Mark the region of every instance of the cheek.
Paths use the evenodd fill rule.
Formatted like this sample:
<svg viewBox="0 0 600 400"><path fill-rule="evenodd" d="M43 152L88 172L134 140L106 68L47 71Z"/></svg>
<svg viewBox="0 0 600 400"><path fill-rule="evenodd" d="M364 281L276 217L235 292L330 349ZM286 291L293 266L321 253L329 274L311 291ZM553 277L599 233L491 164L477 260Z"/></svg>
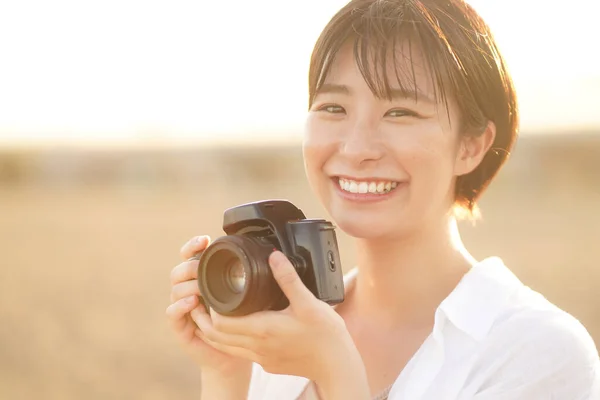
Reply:
<svg viewBox="0 0 600 400"><path fill-rule="evenodd" d="M313 142L308 138L305 137L302 147L305 173L307 177L309 183L311 187L315 190L316 189L315 184L316 172L320 163L319 158L320 160L318 147L315 147Z"/></svg>
<svg viewBox="0 0 600 400"><path fill-rule="evenodd" d="M320 192L319 188L324 185L325 177L322 173L323 167L335 149L335 144L330 135L327 135L322 123L318 123L315 119L309 117L306 123L302 146L305 171L309 182L314 191L318 193Z"/></svg>
<svg viewBox="0 0 600 400"><path fill-rule="evenodd" d="M417 190L419 195L427 195L438 186L443 192L452 179L454 167L454 149L451 134L439 129L422 127L418 132L413 132L403 137L401 143L395 148L394 152L411 180L411 185Z"/></svg>

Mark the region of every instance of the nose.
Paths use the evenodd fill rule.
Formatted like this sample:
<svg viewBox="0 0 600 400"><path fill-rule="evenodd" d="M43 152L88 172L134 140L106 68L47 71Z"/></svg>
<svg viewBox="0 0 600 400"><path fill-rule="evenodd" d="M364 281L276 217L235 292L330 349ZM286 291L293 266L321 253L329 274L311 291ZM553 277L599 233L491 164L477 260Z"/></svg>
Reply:
<svg viewBox="0 0 600 400"><path fill-rule="evenodd" d="M361 123L357 123L348 130L341 143L340 152L350 162L357 165L372 161L376 161L382 158L384 154L384 147L381 141L376 128L373 124Z"/></svg>

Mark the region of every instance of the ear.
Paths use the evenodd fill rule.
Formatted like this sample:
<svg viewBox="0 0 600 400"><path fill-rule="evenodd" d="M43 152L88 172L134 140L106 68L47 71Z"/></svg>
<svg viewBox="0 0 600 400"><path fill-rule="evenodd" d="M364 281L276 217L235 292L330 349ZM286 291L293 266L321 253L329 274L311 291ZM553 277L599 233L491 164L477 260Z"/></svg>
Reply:
<svg viewBox="0 0 600 400"><path fill-rule="evenodd" d="M496 134L496 128L494 123L489 121L483 133L479 135L465 135L461 138L455 164L455 175L460 176L465 175L473 171L482 161L494 142Z"/></svg>

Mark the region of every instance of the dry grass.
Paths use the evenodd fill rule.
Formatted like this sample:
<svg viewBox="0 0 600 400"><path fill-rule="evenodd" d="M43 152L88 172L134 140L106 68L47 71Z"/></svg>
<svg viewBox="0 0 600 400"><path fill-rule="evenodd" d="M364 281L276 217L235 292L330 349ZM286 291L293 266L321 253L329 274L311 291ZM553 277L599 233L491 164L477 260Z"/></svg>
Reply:
<svg viewBox="0 0 600 400"><path fill-rule="evenodd" d="M309 193L302 175L302 164L296 149L267 154L213 150L209 153L131 155L27 154L0 156L0 399L198 399L199 371L178 346L167 327L163 311L168 304L170 269L178 263L178 248L192 235L203 233L219 236L223 208L263 198L288 198L300 206L311 217L326 216ZM564 150L559 161L552 156L557 146L527 144L485 197L482 208L485 219L476 227L462 226L465 240L477 256L500 255L528 285L543 292L547 297L579 318L600 343L600 306L596 295L600 281L600 212L600 169L594 161L600 159L600 146L582 145L566 162ZM339 234L346 268L354 263L349 239Z"/></svg>

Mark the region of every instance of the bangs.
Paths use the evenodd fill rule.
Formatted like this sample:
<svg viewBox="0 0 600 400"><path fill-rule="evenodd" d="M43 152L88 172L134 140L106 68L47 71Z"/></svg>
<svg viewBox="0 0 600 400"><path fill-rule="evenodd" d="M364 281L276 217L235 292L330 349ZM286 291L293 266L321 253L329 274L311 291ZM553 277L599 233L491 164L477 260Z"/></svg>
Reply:
<svg viewBox="0 0 600 400"><path fill-rule="evenodd" d="M437 22L419 2L410 2L401 6L393 5L383 1L375 1L362 7L355 2L351 9L340 9L340 18L335 18L315 47L311 61L309 77L309 107L325 81L333 63L341 48L351 44L355 61L367 85L376 97L391 100L398 91L405 97L418 99L419 90L415 73L415 55L424 62L423 68L427 73L433 88L433 100L437 103L442 103L447 107L448 94L455 94L466 86L462 76L462 66ZM393 65L393 73L390 72L389 64Z"/></svg>

